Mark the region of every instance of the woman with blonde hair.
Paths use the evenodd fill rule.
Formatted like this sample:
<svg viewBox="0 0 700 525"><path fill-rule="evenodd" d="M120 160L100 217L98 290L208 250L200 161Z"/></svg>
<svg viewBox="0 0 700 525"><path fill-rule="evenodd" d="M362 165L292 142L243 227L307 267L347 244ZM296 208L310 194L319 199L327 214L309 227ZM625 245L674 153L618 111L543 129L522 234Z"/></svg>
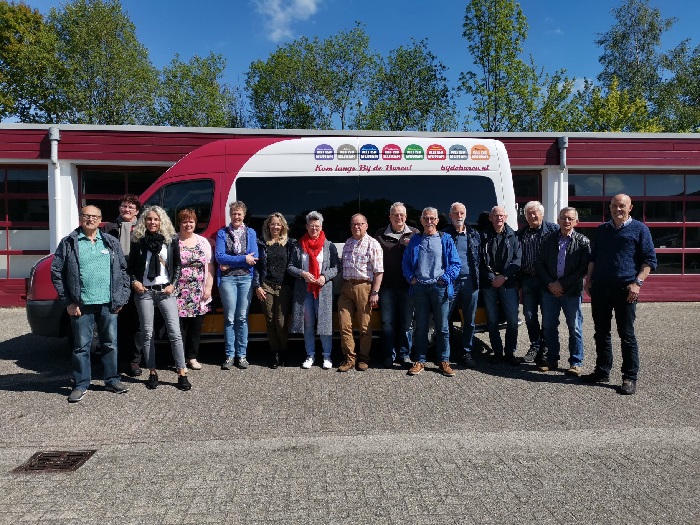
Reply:
<svg viewBox="0 0 700 525"><path fill-rule="evenodd" d="M267 217L263 224L262 230L263 240L258 239L259 260L256 265L253 280L253 288L262 305L265 316L268 340L270 348L270 365L272 369L285 365L288 358L287 353L288 331L288 319L293 279L287 272L287 268L296 240L288 238L288 225L284 216L278 212L274 212Z"/></svg>
<svg viewBox="0 0 700 525"><path fill-rule="evenodd" d="M181 266L179 246L174 228L164 209L158 206L150 206L143 211L132 233L128 267L132 287L136 292L135 301L139 315L143 348L147 366L151 372L145 386L150 389L155 389L159 383L155 365L155 347L153 343L154 312L156 305L163 316L170 341L172 354L178 371L178 380L177 387L182 390L191 390L191 385L187 376L176 298L174 294L175 286L180 278Z"/></svg>

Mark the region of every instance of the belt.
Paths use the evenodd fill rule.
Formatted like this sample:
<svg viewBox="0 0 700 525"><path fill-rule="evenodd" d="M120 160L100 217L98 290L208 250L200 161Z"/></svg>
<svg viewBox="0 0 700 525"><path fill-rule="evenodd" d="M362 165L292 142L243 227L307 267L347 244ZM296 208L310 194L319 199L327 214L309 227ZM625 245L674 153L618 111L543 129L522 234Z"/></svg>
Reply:
<svg viewBox="0 0 700 525"><path fill-rule="evenodd" d="M169 286L170 286L170 282L165 284L154 285L148 286L144 286L145 289L148 290L158 291L162 291Z"/></svg>
<svg viewBox="0 0 700 525"><path fill-rule="evenodd" d="M344 279L348 282L352 284L371 284L372 282L373 281L358 279Z"/></svg>

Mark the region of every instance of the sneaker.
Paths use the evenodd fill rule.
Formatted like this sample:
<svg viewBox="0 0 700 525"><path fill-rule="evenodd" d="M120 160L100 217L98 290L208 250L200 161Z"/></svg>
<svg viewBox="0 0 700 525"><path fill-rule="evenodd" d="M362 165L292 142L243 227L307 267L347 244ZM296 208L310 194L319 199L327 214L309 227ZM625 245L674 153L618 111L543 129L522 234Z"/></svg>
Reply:
<svg viewBox="0 0 700 525"><path fill-rule="evenodd" d="M409 368L413 365L413 362L409 355L406 355L401 358L401 364L406 367Z"/></svg>
<svg viewBox="0 0 700 525"><path fill-rule="evenodd" d="M273 354L270 358L270 368L275 369L279 367L280 363L279 355L277 354Z"/></svg>
<svg viewBox="0 0 700 525"><path fill-rule="evenodd" d="M134 362L130 363L128 368L125 373L129 376L134 377L142 375L142 370L139 363L132 363Z"/></svg>
<svg viewBox="0 0 700 525"><path fill-rule="evenodd" d="M533 345L531 345L525 356L522 357L523 362L528 363L534 363L536 360L539 350L538 348Z"/></svg>
<svg viewBox="0 0 700 525"><path fill-rule="evenodd" d="M189 368L193 369L194 370L200 370L202 369L202 365L195 359L189 359L187 365L188 363Z"/></svg>
<svg viewBox="0 0 700 525"><path fill-rule="evenodd" d="M581 380L586 383L609 383L609 375L599 370L595 370L594 372L586 375L581 376Z"/></svg>
<svg viewBox="0 0 700 525"><path fill-rule="evenodd" d="M355 362L354 359L346 358L341 364L338 368L339 373L340 372L346 372L350 370L355 366Z"/></svg>
<svg viewBox="0 0 700 525"><path fill-rule="evenodd" d="M83 398L86 392L86 390L78 389L79 388L74 388L68 397L68 402L71 403L75 403L80 402Z"/></svg>
<svg viewBox="0 0 700 525"><path fill-rule="evenodd" d="M312 366L314 362L314 358L312 357L307 357L301 366L304 369L310 369Z"/></svg>
<svg viewBox="0 0 700 525"><path fill-rule="evenodd" d="M178 381L177 388L181 390L186 391L191 390L192 386L188 379L189 378L185 375L178 375Z"/></svg>
<svg viewBox="0 0 700 525"><path fill-rule="evenodd" d="M618 392L623 395L633 395L636 391L636 380L627 379L623 379L622 384Z"/></svg>
<svg viewBox="0 0 700 525"><path fill-rule="evenodd" d="M465 352L465 353L462 360L463 364L468 368L474 368L476 367L476 363L473 357L471 352Z"/></svg>
<svg viewBox="0 0 700 525"><path fill-rule="evenodd" d="M145 384L148 389L156 389L159 383L158 377L157 373L150 373L148 379Z"/></svg>
<svg viewBox="0 0 700 525"><path fill-rule="evenodd" d="M105 388L107 391L119 394L127 393L129 389L123 382L119 381L114 383L106 384Z"/></svg>
<svg viewBox="0 0 700 525"><path fill-rule="evenodd" d="M365 361L358 361L356 367L357 370L360 371L366 371L369 367L368 363Z"/></svg>
<svg viewBox="0 0 700 525"><path fill-rule="evenodd" d="M556 371L558 368L558 361L546 361L538 365L538 370L545 372L550 371Z"/></svg>
<svg viewBox="0 0 700 525"><path fill-rule="evenodd" d="M411 375L413 376L417 375L421 373L425 367L425 363L417 362L415 362L409 370L407 375Z"/></svg>
<svg viewBox="0 0 700 525"><path fill-rule="evenodd" d="M227 358L220 368L223 370L231 370L234 366L234 358Z"/></svg>
<svg viewBox="0 0 700 525"><path fill-rule="evenodd" d="M582 370L580 366L576 365L571 365L565 372L566 375L580 377L581 375Z"/></svg>
<svg viewBox="0 0 700 525"><path fill-rule="evenodd" d="M238 367L241 369L247 369L249 365L248 361L247 361L246 357L240 357L238 361Z"/></svg>
<svg viewBox="0 0 700 525"><path fill-rule="evenodd" d="M439 365L439 370L444 376L449 377L453 377L456 375L454 371L451 367L449 362L441 362Z"/></svg>
<svg viewBox="0 0 700 525"><path fill-rule="evenodd" d="M324 359L322 363L322 369L327 370L331 369L332 367L332 361L329 359Z"/></svg>

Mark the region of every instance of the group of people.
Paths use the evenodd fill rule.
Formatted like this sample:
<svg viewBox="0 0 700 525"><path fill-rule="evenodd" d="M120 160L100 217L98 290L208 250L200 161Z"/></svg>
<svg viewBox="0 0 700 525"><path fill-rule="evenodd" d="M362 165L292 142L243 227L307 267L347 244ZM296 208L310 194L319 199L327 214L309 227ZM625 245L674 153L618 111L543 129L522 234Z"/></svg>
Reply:
<svg viewBox="0 0 700 525"><path fill-rule="evenodd" d="M440 231L438 210L427 206L421 214L422 233L408 225L405 204L396 201L389 210L389 224L369 236L367 218L359 213L351 216L349 236L339 257L335 245L325 237L322 214L314 210L306 215L306 232L298 241L289 237L289 227L282 213L273 213L264 221L261 240L245 223L246 207L240 200L229 204L230 223L218 230L214 252L206 239L194 233L197 214L188 208L177 213L178 233L162 207L150 206L139 215L139 198L128 194L120 201L120 218L100 229L101 211L91 205L81 209L80 226L59 243L52 266L52 280L70 315L73 338L73 388L68 401L81 401L90 383L90 351L95 325L98 333L106 390L119 394L128 390L117 372L117 348L132 359L126 373L140 376L142 356L150 373L145 385L152 390L159 385L154 353L154 311L157 306L164 320L177 370L177 388L190 390L187 368L201 369L197 356L204 315L208 312L215 275L224 312L225 357L221 369L247 368L248 312L253 293L261 303L266 323L270 367L289 364L288 333L303 334L306 355L301 368L310 369L316 361L316 335L321 342L321 368L332 369L333 279L340 273L342 280L337 306L343 360L337 371L368 370L372 340L371 313L377 307L381 312L383 364L392 368L397 361L414 376L426 368L431 318L434 325L438 371L448 377L455 376L450 357L450 335L457 309L462 311L461 349L457 358L470 368L477 366L473 356L476 307L481 293L486 310L488 334L494 360L516 365L522 362L535 363L542 372L557 370L560 357L559 318L563 310L569 333L569 375L581 376L583 359L582 298L584 288L591 297L597 359L595 370L582 378L588 382L608 382L612 364L611 319L614 311L622 348L622 394L635 393L639 361L634 329L635 309L643 281L657 263L648 227L630 217L632 202L626 194L613 197L610 206L612 219L598 227L594 244L575 230L579 215L574 207L562 208L556 224L544 221L544 207L536 200L524 206L527 225L515 232L508 224L505 208L493 206L481 232L466 224L467 208L460 202L453 203L449 211L450 224ZM516 357L520 299L531 346L523 358ZM499 329L502 312L506 325L504 345ZM140 341L134 341L136 320L140 325ZM353 328L360 332L357 346Z"/></svg>

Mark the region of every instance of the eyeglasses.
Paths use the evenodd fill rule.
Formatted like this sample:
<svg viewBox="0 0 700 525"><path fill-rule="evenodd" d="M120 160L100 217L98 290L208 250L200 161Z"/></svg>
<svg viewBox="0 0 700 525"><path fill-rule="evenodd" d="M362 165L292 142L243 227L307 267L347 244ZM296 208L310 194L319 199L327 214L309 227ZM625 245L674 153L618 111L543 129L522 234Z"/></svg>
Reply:
<svg viewBox="0 0 700 525"><path fill-rule="evenodd" d="M368 223L362 222L360 223L354 223L350 225L353 227L360 227L367 224Z"/></svg>
<svg viewBox="0 0 700 525"><path fill-rule="evenodd" d="M124 204L122 204L118 207L121 209L130 210L135 210L138 208L134 205Z"/></svg>
<svg viewBox="0 0 700 525"><path fill-rule="evenodd" d="M577 219L573 217L569 217L563 216L565 217L560 217L560 220L565 221L567 221L572 222L577 220Z"/></svg>
<svg viewBox="0 0 700 525"><path fill-rule="evenodd" d="M494 218L505 218L508 216L505 214L495 214L491 216Z"/></svg>
<svg viewBox="0 0 700 525"><path fill-rule="evenodd" d="M97 220L101 219L101 216L99 215L84 214L80 214L80 217L85 220Z"/></svg>
<svg viewBox="0 0 700 525"><path fill-rule="evenodd" d="M319 230L323 227L319 225L307 225L307 228L315 230Z"/></svg>
<svg viewBox="0 0 700 525"><path fill-rule="evenodd" d="M425 216L421 218L421 219L427 222L436 222L438 221L438 217L433 217Z"/></svg>

